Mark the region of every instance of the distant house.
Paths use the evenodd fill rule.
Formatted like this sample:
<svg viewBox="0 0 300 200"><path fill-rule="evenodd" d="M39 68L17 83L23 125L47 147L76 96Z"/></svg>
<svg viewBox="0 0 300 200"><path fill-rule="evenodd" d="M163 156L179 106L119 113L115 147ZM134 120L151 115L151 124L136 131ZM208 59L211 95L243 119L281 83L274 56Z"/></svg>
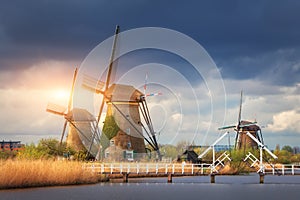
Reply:
<svg viewBox="0 0 300 200"><path fill-rule="evenodd" d="M185 150L184 152L179 159L181 160L185 160L189 162L195 163L199 163L200 161L197 154L194 150L187 150L189 149Z"/></svg>
<svg viewBox="0 0 300 200"><path fill-rule="evenodd" d="M2 140L4 141L0 141L0 151L18 151L23 149L25 145L20 143L22 142L20 141L6 141Z"/></svg>

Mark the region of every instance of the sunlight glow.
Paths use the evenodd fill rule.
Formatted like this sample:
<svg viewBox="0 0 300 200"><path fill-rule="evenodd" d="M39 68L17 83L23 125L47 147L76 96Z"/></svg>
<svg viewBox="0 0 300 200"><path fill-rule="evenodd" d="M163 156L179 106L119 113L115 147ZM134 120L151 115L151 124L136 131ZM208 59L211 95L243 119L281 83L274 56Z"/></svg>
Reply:
<svg viewBox="0 0 300 200"><path fill-rule="evenodd" d="M52 95L51 95L54 100L59 101L67 102L68 100L70 95L68 91L63 89L56 89L58 90L53 90Z"/></svg>

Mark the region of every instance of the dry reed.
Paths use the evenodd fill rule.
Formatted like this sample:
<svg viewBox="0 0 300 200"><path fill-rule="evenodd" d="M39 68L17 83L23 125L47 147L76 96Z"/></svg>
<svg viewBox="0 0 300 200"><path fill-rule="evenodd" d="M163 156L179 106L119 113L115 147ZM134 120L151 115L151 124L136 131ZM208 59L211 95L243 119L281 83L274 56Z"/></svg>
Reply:
<svg viewBox="0 0 300 200"><path fill-rule="evenodd" d="M80 184L95 183L100 181L100 177L91 171L83 168L83 163L78 162L66 161L37 160L4 160L0 162L0 189L32 187L43 186L63 185Z"/></svg>

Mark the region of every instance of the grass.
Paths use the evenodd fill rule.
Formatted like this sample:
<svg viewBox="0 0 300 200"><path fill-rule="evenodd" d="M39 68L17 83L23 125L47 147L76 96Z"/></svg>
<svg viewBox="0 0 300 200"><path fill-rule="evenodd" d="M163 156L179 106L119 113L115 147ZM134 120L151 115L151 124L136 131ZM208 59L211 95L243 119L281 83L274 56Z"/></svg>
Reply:
<svg viewBox="0 0 300 200"><path fill-rule="evenodd" d="M102 177L94 173L90 170L84 169L82 162L65 161L39 160L2 160L0 163L0 189L19 188L31 187L48 186L81 184L96 183L100 181Z"/></svg>

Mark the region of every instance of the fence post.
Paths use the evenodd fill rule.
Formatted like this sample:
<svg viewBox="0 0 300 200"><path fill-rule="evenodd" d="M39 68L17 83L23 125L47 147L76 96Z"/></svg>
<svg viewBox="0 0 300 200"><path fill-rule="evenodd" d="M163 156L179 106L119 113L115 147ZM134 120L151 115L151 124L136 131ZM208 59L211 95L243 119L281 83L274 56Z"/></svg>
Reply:
<svg viewBox="0 0 300 200"><path fill-rule="evenodd" d="M113 172L113 164L110 165L111 171L111 175Z"/></svg>
<svg viewBox="0 0 300 200"><path fill-rule="evenodd" d="M128 164L127 167L128 165L127 169L127 173L130 173L130 164L128 162Z"/></svg>
<svg viewBox="0 0 300 200"><path fill-rule="evenodd" d="M92 171L93 172L95 172L95 168L94 164L91 165Z"/></svg>
<svg viewBox="0 0 300 200"><path fill-rule="evenodd" d="M194 173L194 164L192 164L192 176Z"/></svg>
<svg viewBox="0 0 300 200"><path fill-rule="evenodd" d="M292 175L294 175L294 165L292 165Z"/></svg>
<svg viewBox="0 0 300 200"><path fill-rule="evenodd" d="M284 165L282 165L282 175L284 175Z"/></svg>
<svg viewBox="0 0 300 200"><path fill-rule="evenodd" d="M149 172L148 162L146 165L146 174L150 173Z"/></svg>
<svg viewBox="0 0 300 200"><path fill-rule="evenodd" d="M101 174L105 173L104 172L104 164L101 164Z"/></svg>
<svg viewBox="0 0 300 200"><path fill-rule="evenodd" d="M166 164L165 167L165 174L169 173L168 172L168 164Z"/></svg>

